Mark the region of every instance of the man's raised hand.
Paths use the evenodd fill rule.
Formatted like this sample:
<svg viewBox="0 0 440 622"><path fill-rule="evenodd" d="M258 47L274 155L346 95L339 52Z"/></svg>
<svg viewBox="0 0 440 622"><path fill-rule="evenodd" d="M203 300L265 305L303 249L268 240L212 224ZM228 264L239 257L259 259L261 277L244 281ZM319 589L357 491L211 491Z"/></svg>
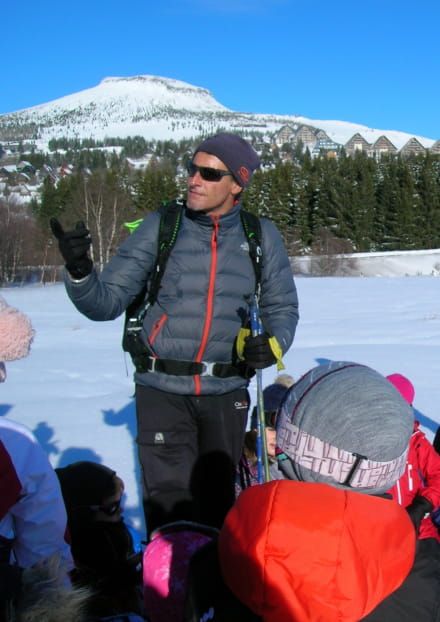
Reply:
<svg viewBox="0 0 440 622"><path fill-rule="evenodd" d="M91 244L90 231L86 227L84 221L78 221L74 229L70 231L65 231L57 218L50 218L50 225L52 232L58 241L59 249L65 261L66 268L71 276L76 279L84 278L92 272L93 263L88 254Z"/></svg>

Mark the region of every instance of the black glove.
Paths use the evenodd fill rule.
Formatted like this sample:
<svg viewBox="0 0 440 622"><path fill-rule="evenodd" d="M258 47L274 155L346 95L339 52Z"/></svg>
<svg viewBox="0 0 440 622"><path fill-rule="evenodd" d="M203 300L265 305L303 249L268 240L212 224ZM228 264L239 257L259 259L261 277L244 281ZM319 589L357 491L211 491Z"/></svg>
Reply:
<svg viewBox="0 0 440 622"><path fill-rule="evenodd" d="M434 508L433 504L426 498L420 495L416 495L412 502L406 509L417 531L418 531L421 521L426 514L431 512Z"/></svg>
<svg viewBox="0 0 440 622"><path fill-rule="evenodd" d="M72 277L78 279L84 278L92 271L93 263L88 255L88 251L91 245L90 233L83 221L78 221L74 230L65 232L60 222L55 218L50 218L50 225L54 235L58 241L60 251L65 261L66 268Z"/></svg>
<svg viewBox="0 0 440 622"><path fill-rule="evenodd" d="M276 358L271 348L269 341L269 335L266 333L254 337L252 336L246 337L243 352L243 357L246 364L255 369L260 369L268 367L272 365L276 362Z"/></svg>

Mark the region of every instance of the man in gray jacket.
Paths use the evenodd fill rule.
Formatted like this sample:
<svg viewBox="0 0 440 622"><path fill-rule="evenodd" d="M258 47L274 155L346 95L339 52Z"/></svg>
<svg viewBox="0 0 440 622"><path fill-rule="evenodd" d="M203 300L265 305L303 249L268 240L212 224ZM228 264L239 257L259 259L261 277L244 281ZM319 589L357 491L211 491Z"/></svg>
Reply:
<svg viewBox="0 0 440 622"><path fill-rule="evenodd" d="M298 319L298 300L289 261L278 231L269 220L261 219L261 243L263 259L259 305L264 334L242 338L249 319L248 298L255 294L256 278L240 216L240 194L261 162L251 145L237 135L222 133L202 141L188 165L187 200L182 205L181 223L162 278L155 302L147 307L142 322L141 339L147 353L147 364L135 372L138 453L143 475L144 509L148 532L170 520L187 519L219 526L234 500L235 468L241 455L249 405L248 383L253 371L273 365L292 344ZM53 219L51 225L66 263L66 287L69 296L80 312L94 320L111 320L121 315L150 281L156 259L160 212L149 213L98 275L88 255L91 236L82 222L74 231L64 232L59 222Z"/></svg>

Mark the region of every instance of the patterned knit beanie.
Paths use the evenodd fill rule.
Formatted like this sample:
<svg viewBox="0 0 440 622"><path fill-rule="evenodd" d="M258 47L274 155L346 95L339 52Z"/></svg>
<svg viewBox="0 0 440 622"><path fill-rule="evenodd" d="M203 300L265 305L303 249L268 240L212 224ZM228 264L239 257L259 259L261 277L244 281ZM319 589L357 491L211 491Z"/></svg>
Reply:
<svg viewBox="0 0 440 622"><path fill-rule="evenodd" d="M386 378L369 367L351 362L330 362L312 369L290 388L283 401L277 420L277 444L280 452L279 467L291 479L302 481L327 483L340 488L350 488L369 494L380 494L389 490L404 472L410 436L413 430L414 417L412 409Z"/></svg>

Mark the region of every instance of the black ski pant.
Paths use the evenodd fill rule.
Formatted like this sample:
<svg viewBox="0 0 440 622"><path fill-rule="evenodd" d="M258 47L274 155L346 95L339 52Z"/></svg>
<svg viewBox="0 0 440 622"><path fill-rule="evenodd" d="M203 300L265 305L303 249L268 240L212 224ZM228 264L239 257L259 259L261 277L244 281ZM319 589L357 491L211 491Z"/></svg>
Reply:
<svg viewBox="0 0 440 622"><path fill-rule="evenodd" d="M165 523L180 520L192 520L216 527L220 527L226 514L235 501L235 472L242 453L249 406L249 395L247 389L241 389L222 395L183 395L173 394L136 384L137 439L139 460L142 474L143 506L148 534Z"/></svg>

